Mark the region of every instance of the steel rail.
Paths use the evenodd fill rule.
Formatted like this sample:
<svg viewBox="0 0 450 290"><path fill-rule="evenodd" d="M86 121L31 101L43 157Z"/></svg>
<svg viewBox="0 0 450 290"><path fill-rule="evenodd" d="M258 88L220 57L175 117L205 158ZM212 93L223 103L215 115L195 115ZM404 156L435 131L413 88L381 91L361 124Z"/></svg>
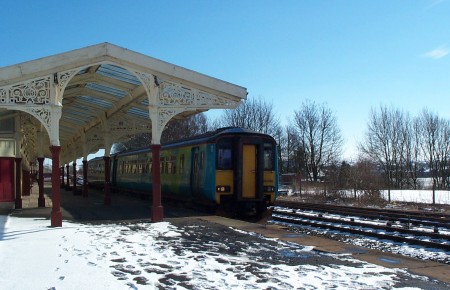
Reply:
<svg viewBox="0 0 450 290"><path fill-rule="evenodd" d="M285 212L273 210L272 221L282 222L287 224L300 225L306 225L318 228L323 228L367 236L391 240L398 242L404 242L410 244L419 245L427 247L443 249L450 252L450 236L440 234L423 232L423 231L418 232L413 230L395 228L351 221L333 219L320 216L314 216ZM390 234L369 231L370 228L390 232L414 235L415 236L428 237L448 241L448 243L443 243L428 241L420 239L401 236ZM340 226L337 224L343 224L353 226L353 228ZM321 222L326 222L327 224L319 223ZM303 220L298 220L299 217Z"/></svg>
<svg viewBox="0 0 450 290"><path fill-rule="evenodd" d="M290 208L309 210L347 215L353 215L362 216L384 220L396 220L415 225L424 225L436 227L450 228L450 218L443 214L425 215L421 213L397 211L393 210L386 210L362 208L344 206L326 205L322 204L289 202L281 201L277 201L277 206L282 206Z"/></svg>

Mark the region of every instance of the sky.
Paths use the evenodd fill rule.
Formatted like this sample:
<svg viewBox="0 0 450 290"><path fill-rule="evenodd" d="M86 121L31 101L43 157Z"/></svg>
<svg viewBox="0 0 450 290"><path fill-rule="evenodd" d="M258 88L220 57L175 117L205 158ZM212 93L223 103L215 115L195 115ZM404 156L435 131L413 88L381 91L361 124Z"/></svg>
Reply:
<svg viewBox="0 0 450 290"><path fill-rule="evenodd" d="M343 1L267 1L263 0L159 1L140 0L128 1L101 0L95 1L38 1L2 0L2 7L7 7L2 15L0 46L0 67L6 66L100 43L107 42L211 76L247 88L249 98L261 98L270 104L283 125L292 124L295 111L307 100L326 105L334 112L345 141L344 158L354 160L358 143L363 141L370 110L385 106L397 108L416 116L425 108L445 118L450 116L450 0L378 1L353 0ZM215 111L207 116L215 117L221 113Z"/></svg>

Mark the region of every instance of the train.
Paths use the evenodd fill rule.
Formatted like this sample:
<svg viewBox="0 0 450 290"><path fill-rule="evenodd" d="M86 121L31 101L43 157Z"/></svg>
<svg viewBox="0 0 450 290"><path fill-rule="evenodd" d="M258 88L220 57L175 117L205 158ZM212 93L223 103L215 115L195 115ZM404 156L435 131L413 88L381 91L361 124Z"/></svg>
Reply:
<svg viewBox="0 0 450 290"><path fill-rule="evenodd" d="M259 216L266 211L269 206L274 205L277 196L278 186L278 173L277 144L272 136L237 127L227 127L189 138L176 141L162 145L160 153L161 187L161 193L163 200L179 200L208 207L236 213L253 213ZM150 147L111 154L110 163L111 175L110 189L114 192L142 195L151 195L152 189L151 171L152 167L152 157ZM93 186L102 186L104 182L104 158L96 158L88 161L88 185Z"/></svg>

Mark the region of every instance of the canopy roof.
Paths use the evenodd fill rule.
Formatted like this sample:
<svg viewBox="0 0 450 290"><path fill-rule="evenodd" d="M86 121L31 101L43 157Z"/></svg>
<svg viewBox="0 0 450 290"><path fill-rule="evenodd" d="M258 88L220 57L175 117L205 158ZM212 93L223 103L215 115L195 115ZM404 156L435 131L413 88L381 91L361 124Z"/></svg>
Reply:
<svg viewBox="0 0 450 290"><path fill-rule="evenodd" d="M151 132L157 143L164 127L171 118L181 118L213 108L234 108L248 95L245 88L107 43L96 45L6 67L0 68L0 121L14 116L16 121L16 129L22 132L20 140L21 150L30 159L41 156L50 156L49 145L60 145L62 149L62 161L71 161L106 147L132 133ZM39 132L47 131L50 138L44 138L40 141Z"/></svg>

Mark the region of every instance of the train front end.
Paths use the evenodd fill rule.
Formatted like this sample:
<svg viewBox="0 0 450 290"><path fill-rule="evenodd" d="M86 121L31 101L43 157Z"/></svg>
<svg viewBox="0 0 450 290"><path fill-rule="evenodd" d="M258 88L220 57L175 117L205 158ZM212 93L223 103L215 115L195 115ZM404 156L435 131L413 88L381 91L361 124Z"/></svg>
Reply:
<svg viewBox="0 0 450 290"><path fill-rule="evenodd" d="M275 201L278 184L277 174L278 170L276 147L276 143L274 139L268 135L251 132L244 130L230 135L226 135L218 139L216 145L216 174L215 178L216 182L216 202L222 206L226 207L228 212L231 208L235 212L260 214L266 210L268 206L273 205Z"/></svg>

